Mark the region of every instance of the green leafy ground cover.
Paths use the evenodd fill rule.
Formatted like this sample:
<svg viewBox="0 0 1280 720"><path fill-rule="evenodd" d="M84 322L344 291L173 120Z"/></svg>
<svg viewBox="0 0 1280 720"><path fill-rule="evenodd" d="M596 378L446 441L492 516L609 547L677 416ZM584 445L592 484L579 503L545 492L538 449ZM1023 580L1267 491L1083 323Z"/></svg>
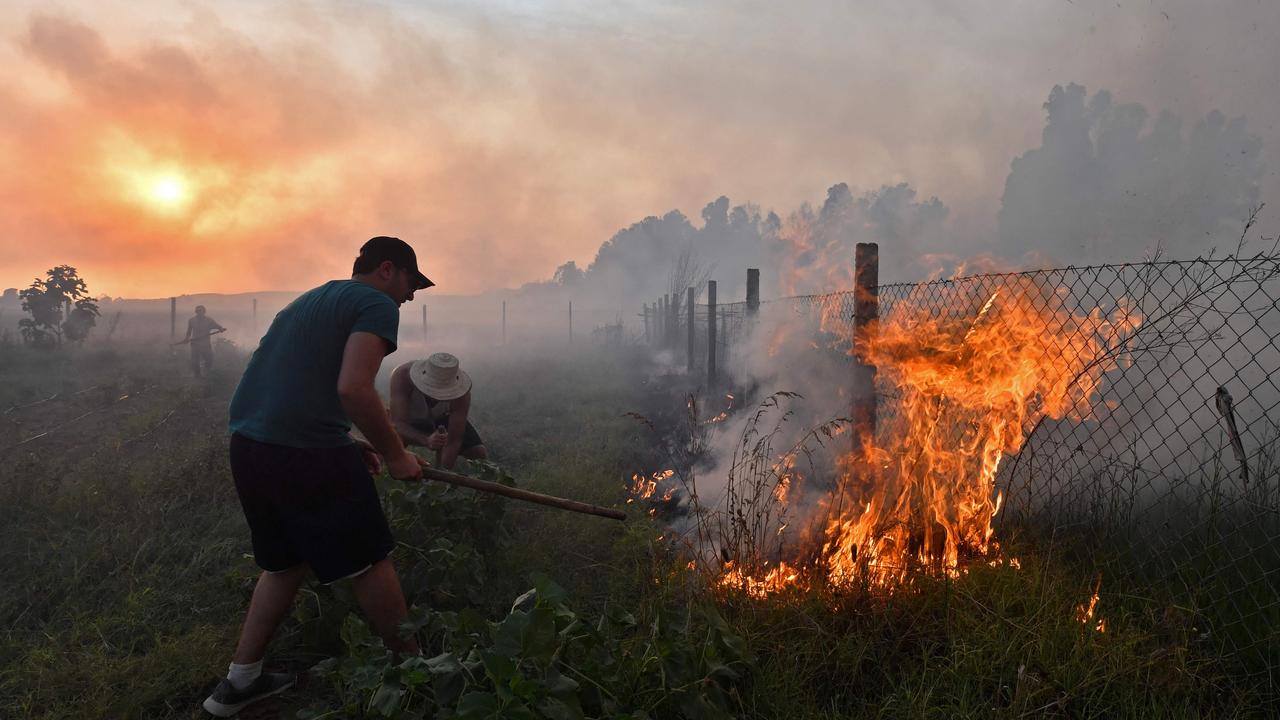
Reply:
<svg viewBox="0 0 1280 720"><path fill-rule="evenodd" d="M625 525L434 485L407 487L382 479L399 544L396 553L424 657L392 660L355 614L349 588L308 586L271 649L269 665L307 672L298 689L244 713L244 717L636 718L1051 717L1269 717L1271 698L1198 646L1193 629L1104 598L1105 634L1078 623L1074 612L1092 583L1032 545L1010 548L1023 567L981 567L956 580L920 582L894 595L820 589L765 601L709 591L641 507ZM226 462L225 411L239 368L230 361L206 381L188 379L181 356L95 349L49 355L6 349L0 370L0 718L199 718L199 703L227 662L256 573ZM527 354L517 359L480 359L469 366L476 381L476 422L499 464L469 469L489 479L515 478L522 487L606 505L622 505L629 474L654 462L651 432L623 413L678 414L681 401L629 356L585 353L575 356Z"/></svg>

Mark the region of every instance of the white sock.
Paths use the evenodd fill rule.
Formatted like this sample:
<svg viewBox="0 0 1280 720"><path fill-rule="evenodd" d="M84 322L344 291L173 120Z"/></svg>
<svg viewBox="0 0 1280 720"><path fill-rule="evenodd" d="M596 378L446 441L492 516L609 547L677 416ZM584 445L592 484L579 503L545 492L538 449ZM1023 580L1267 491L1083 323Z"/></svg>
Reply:
<svg viewBox="0 0 1280 720"><path fill-rule="evenodd" d="M247 687L261 675L263 661L260 660L254 663L244 664L231 663L229 667L227 678L234 687L238 690L242 690Z"/></svg>

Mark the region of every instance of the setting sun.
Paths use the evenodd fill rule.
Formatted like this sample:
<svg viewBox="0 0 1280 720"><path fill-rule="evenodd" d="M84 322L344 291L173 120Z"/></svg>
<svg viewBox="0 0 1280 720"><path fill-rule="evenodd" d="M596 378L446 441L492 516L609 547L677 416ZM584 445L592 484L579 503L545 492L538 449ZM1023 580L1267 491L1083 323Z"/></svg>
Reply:
<svg viewBox="0 0 1280 720"><path fill-rule="evenodd" d="M150 189L150 196L152 200L161 205L168 206L174 206L182 202L186 195L186 188L181 178L173 175L165 175L155 180Z"/></svg>

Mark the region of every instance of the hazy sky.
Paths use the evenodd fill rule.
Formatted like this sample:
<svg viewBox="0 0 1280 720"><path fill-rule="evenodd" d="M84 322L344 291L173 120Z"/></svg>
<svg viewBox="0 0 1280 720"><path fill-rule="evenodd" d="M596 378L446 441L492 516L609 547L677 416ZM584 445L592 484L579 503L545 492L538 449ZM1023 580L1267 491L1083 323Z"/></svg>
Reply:
<svg viewBox="0 0 1280 720"><path fill-rule="evenodd" d="M1028 1L769 2L669 3L650 0L632 3L490 2L5 2L0 14L0 287L23 287L51 264L73 263L99 293L137 297L209 291L300 289L347 273L357 244L373 234L396 234L412 242L441 293L469 293L546 278L566 259L589 264L602 240L643 217L678 208L691 217L718 195L787 213L804 201L819 203L834 182L861 192L904 181L947 204L949 225L958 235L992 237L1011 159L1039 143L1050 88L1072 82L1193 121L1213 109L1244 118L1264 144L1263 200L1280 209L1276 171L1280 4L1268 0L1148 2Z"/></svg>

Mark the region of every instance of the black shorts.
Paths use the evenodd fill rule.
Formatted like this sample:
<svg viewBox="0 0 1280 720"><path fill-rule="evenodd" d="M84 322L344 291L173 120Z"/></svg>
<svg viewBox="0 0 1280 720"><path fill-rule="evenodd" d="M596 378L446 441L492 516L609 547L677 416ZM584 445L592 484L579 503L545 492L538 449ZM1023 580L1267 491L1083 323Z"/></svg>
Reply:
<svg viewBox="0 0 1280 720"><path fill-rule="evenodd" d="M466 422L464 434L460 449L463 453L474 447L483 445L483 440L469 420ZM427 421L417 421L409 423L417 430L428 434L434 432L437 426L432 424L428 419ZM444 415L438 424L447 427L448 415Z"/></svg>
<svg viewBox="0 0 1280 720"><path fill-rule="evenodd" d="M230 442L230 461L237 492L251 531L255 560L262 569L273 572L290 569L302 563L309 564L322 584L358 574L389 555L395 545L374 483L365 465L361 450L355 445L332 448L295 448L259 442L235 433Z"/></svg>

